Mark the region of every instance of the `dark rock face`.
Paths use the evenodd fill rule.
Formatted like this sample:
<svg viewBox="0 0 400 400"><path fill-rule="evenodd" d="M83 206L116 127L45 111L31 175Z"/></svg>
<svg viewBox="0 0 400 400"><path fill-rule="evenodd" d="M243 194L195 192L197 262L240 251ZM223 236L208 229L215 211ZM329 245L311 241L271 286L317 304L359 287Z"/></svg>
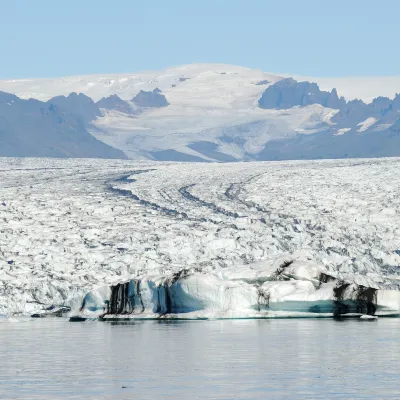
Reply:
<svg viewBox="0 0 400 400"><path fill-rule="evenodd" d="M398 110L396 111L400 110L400 94L396 94L396 95L392 102L392 109L394 110Z"/></svg>
<svg viewBox="0 0 400 400"><path fill-rule="evenodd" d="M370 130L360 133L354 129L342 135L336 136L330 130L310 135L298 135L293 138L286 140L276 140L267 143L264 149L257 156L257 160L270 160L311 159L365 158L382 157L391 157L400 156L400 118L391 126L384 130L378 131Z"/></svg>
<svg viewBox="0 0 400 400"><path fill-rule="evenodd" d="M392 136L396 135L399 136L400 134L400 117L388 130L389 134Z"/></svg>
<svg viewBox="0 0 400 400"><path fill-rule="evenodd" d="M391 108L393 101L390 99L386 97L378 97L373 100L373 101L370 106L370 109L374 111L374 113L381 114L383 113L390 108Z"/></svg>
<svg viewBox="0 0 400 400"><path fill-rule="evenodd" d="M16 101L20 100L16 95L5 92L0 91L0 104L5 103L12 103Z"/></svg>
<svg viewBox="0 0 400 400"><path fill-rule="evenodd" d="M169 105L169 104L165 96L161 93L160 89L156 88L152 92L148 92L141 90L132 100L135 104L141 107L148 108L156 108L165 107Z"/></svg>
<svg viewBox="0 0 400 400"><path fill-rule="evenodd" d="M321 91L316 83L304 82L298 82L290 78L277 82L266 89L259 101L259 107L265 109L287 109L297 106L305 106L313 104L320 104L321 106L339 110L339 112L332 118L332 122L336 124L337 129L344 128L349 128L357 130L357 125L369 118L373 117L382 123L389 124L393 124L400 116L400 96L399 94L392 100L386 97L377 97L369 105L360 100L352 100L347 102L343 97L339 97L335 88L331 92Z"/></svg>
<svg viewBox="0 0 400 400"><path fill-rule="evenodd" d="M359 100L351 100L341 108L339 113L338 113L332 118L332 122L339 123L343 123L348 126L363 121L371 116L369 110L369 106L364 103L363 101Z"/></svg>
<svg viewBox="0 0 400 400"><path fill-rule="evenodd" d="M93 158L127 158L123 152L113 148L98 140L87 131L85 126L89 118L92 118L97 109L95 106L90 113L87 109L77 114L67 111L65 105L72 104L79 110L80 101L88 105L92 104L89 98L74 95L66 97L61 96L54 102L42 102L34 99L24 100L8 93L0 92L0 156L19 157L70 157ZM58 102L65 107L57 105Z"/></svg>
<svg viewBox="0 0 400 400"><path fill-rule="evenodd" d="M263 80L258 82L254 85L260 86L267 85L271 82L267 80Z"/></svg>
<svg viewBox="0 0 400 400"><path fill-rule="evenodd" d="M327 98L326 96L325 106L329 108L335 109L339 109L344 106L346 102L343 96L339 98L339 97L335 88L334 89L333 87L332 92L320 92L323 93L328 93ZM320 104L323 105L325 104Z"/></svg>
<svg viewBox="0 0 400 400"><path fill-rule="evenodd" d="M307 135L296 135L289 139L268 142L264 149L255 157L259 160L312 159L400 156L400 94L392 100L386 97L377 97L369 105L358 99L346 102L344 98L339 98L335 88L331 92L321 91L317 84L308 82L298 82L292 79L284 79L266 89L259 101L259 107L267 109L286 109L296 106L305 106L316 103L339 111L331 118L332 126L321 125L318 133ZM342 129L342 134L337 133Z"/></svg>
<svg viewBox="0 0 400 400"><path fill-rule="evenodd" d="M110 95L112 96L105 97L100 100L96 103L97 107L109 110L114 110L122 113L129 114L133 114L135 113L131 106L128 102L123 100L117 95Z"/></svg>
<svg viewBox="0 0 400 400"><path fill-rule="evenodd" d="M268 87L264 92L262 96L259 100L259 107L266 109L288 109L297 106L305 106L313 104L319 104L325 107L340 109L347 103L343 97L339 98L336 89L333 89L332 92L321 91L316 83L304 82L298 82L289 77L288 79L284 79Z"/></svg>
<svg viewBox="0 0 400 400"><path fill-rule="evenodd" d="M54 105L64 112L75 116L79 118L86 124L97 118L103 116L99 108L93 100L89 97L81 93L78 94L74 92L66 96L58 96L51 99L47 101L47 104Z"/></svg>
<svg viewBox="0 0 400 400"><path fill-rule="evenodd" d="M347 127L364 121L368 118L372 117L378 120L382 123L386 123L393 124L400 116L400 96L398 95L392 100L385 97L377 97L369 105L360 100L353 100L346 103L332 119L332 122L346 124Z"/></svg>

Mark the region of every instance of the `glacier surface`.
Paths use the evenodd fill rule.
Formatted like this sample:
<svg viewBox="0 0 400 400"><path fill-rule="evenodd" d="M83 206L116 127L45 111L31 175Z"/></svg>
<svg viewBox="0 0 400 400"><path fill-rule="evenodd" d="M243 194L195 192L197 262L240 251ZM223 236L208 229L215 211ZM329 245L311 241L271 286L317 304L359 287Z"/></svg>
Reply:
<svg viewBox="0 0 400 400"><path fill-rule="evenodd" d="M399 279L400 251L399 226L399 159L299 161L219 164L189 163L157 163L145 161L107 160L73 160L0 158L0 315L32 314L52 305L71 307L73 313L98 316L107 312L107 307L121 307L122 314L149 316L182 315L196 317L234 317L324 314L332 315L339 304L339 312L370 314L398 313L399 307Z"/></svg>

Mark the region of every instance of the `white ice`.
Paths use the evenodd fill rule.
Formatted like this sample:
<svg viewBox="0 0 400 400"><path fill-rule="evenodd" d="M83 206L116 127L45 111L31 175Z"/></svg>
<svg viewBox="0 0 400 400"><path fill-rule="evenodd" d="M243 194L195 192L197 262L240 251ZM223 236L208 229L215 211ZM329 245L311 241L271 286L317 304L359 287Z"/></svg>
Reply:
<svg viewBox="0 0 400 400"><path fill-rule="evenodd" d="M356 126L359 126L358 132L363 132L367 130L369 128L376 123L377 119L373 117L370 117L363 121Z"/></svg>
<svg viewBox="0 0 400 400"><path fill-rule="evenodd" d="M358 309L360 299L357 275L353 277L338 299L335 290L344 283L331 274L327 282L321 282L321 274L327 272L308 259L301 256L291 260L292 264L283 269L280 261L274 265L268 262L261 262L245 266L229 267L221 271L200 272L195 269L185 271L181 274L168 274L159 276L145 275L126 282L118 282L127 285L121 287L120 293L115 297L108 285L92 291L84 297L81 309L74 312L82 317L123 318L185 318L189 319L204 318L210 319L221 318L247 318L251 317L268 318L291 316L326 317L335 315L339 303L348 305L348 310L345 315L363 314L367 309ZM400 292L395 290L377 289L375 302L377 315L398 315L400 311ZM116 308L109 307L106 302L112 302ZM376 289L380 284L372 284ZM363 315L364 319L371 317Z"/></svg>
<svg viewBox="0 0 400 400"><path fill-rule="evenodd" d="M0 164L0 314L30 314L53 304L79 308L82 296L93 289L140 277L163 276L185 268L204 274L210 273L220 281L241 281L252 285L263 280L282 260L301 258L339 278L387 290L397 290L399 286L400 245L399 232L400 179L397 172L400 166L400 159L353 160L217 164L160 163L106 160L3 159ZM313 267L292 274L294 280L312 281ZM382 302L394 309L398 301L388 292L381 292ZM263 269L254 268L260 261ZM120 180L125 175L132 179Z"/></svg>

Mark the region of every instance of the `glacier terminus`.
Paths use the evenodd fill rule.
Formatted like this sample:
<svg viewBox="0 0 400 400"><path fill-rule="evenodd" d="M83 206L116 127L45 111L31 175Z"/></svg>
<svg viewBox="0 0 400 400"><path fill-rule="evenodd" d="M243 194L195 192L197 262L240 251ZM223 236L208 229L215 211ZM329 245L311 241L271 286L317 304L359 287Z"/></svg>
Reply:
<svg viewBox="0 0 400 400"><path fill-rule="evenodd" d="M37 314L43 316L55 314L81 318L176 318L199 319L229 318L324 317L395 316L400 313L399 272L400 257L399 220L399 158L373 159L226 163L181 163L122 160L1 158L0 163L0 241L1 261L0 314L12 316Z"/></svg>

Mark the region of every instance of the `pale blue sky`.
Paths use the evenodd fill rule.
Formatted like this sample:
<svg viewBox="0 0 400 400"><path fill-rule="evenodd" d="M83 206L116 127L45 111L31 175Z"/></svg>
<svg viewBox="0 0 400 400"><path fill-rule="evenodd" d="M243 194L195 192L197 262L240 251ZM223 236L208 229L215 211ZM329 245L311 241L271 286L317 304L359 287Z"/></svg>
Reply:
<svg viewBox="0 0 400 400"><path fill-rule="evenodd" d="M284 72L318 76L369 75L400 75L400 53L398 49L400 34L400 0L394 0L187 0L0 0L0 79L28 77L48 77L77 74L127 72L161 68L196 62L211 62L235 64L280 73Z"/></svg>

